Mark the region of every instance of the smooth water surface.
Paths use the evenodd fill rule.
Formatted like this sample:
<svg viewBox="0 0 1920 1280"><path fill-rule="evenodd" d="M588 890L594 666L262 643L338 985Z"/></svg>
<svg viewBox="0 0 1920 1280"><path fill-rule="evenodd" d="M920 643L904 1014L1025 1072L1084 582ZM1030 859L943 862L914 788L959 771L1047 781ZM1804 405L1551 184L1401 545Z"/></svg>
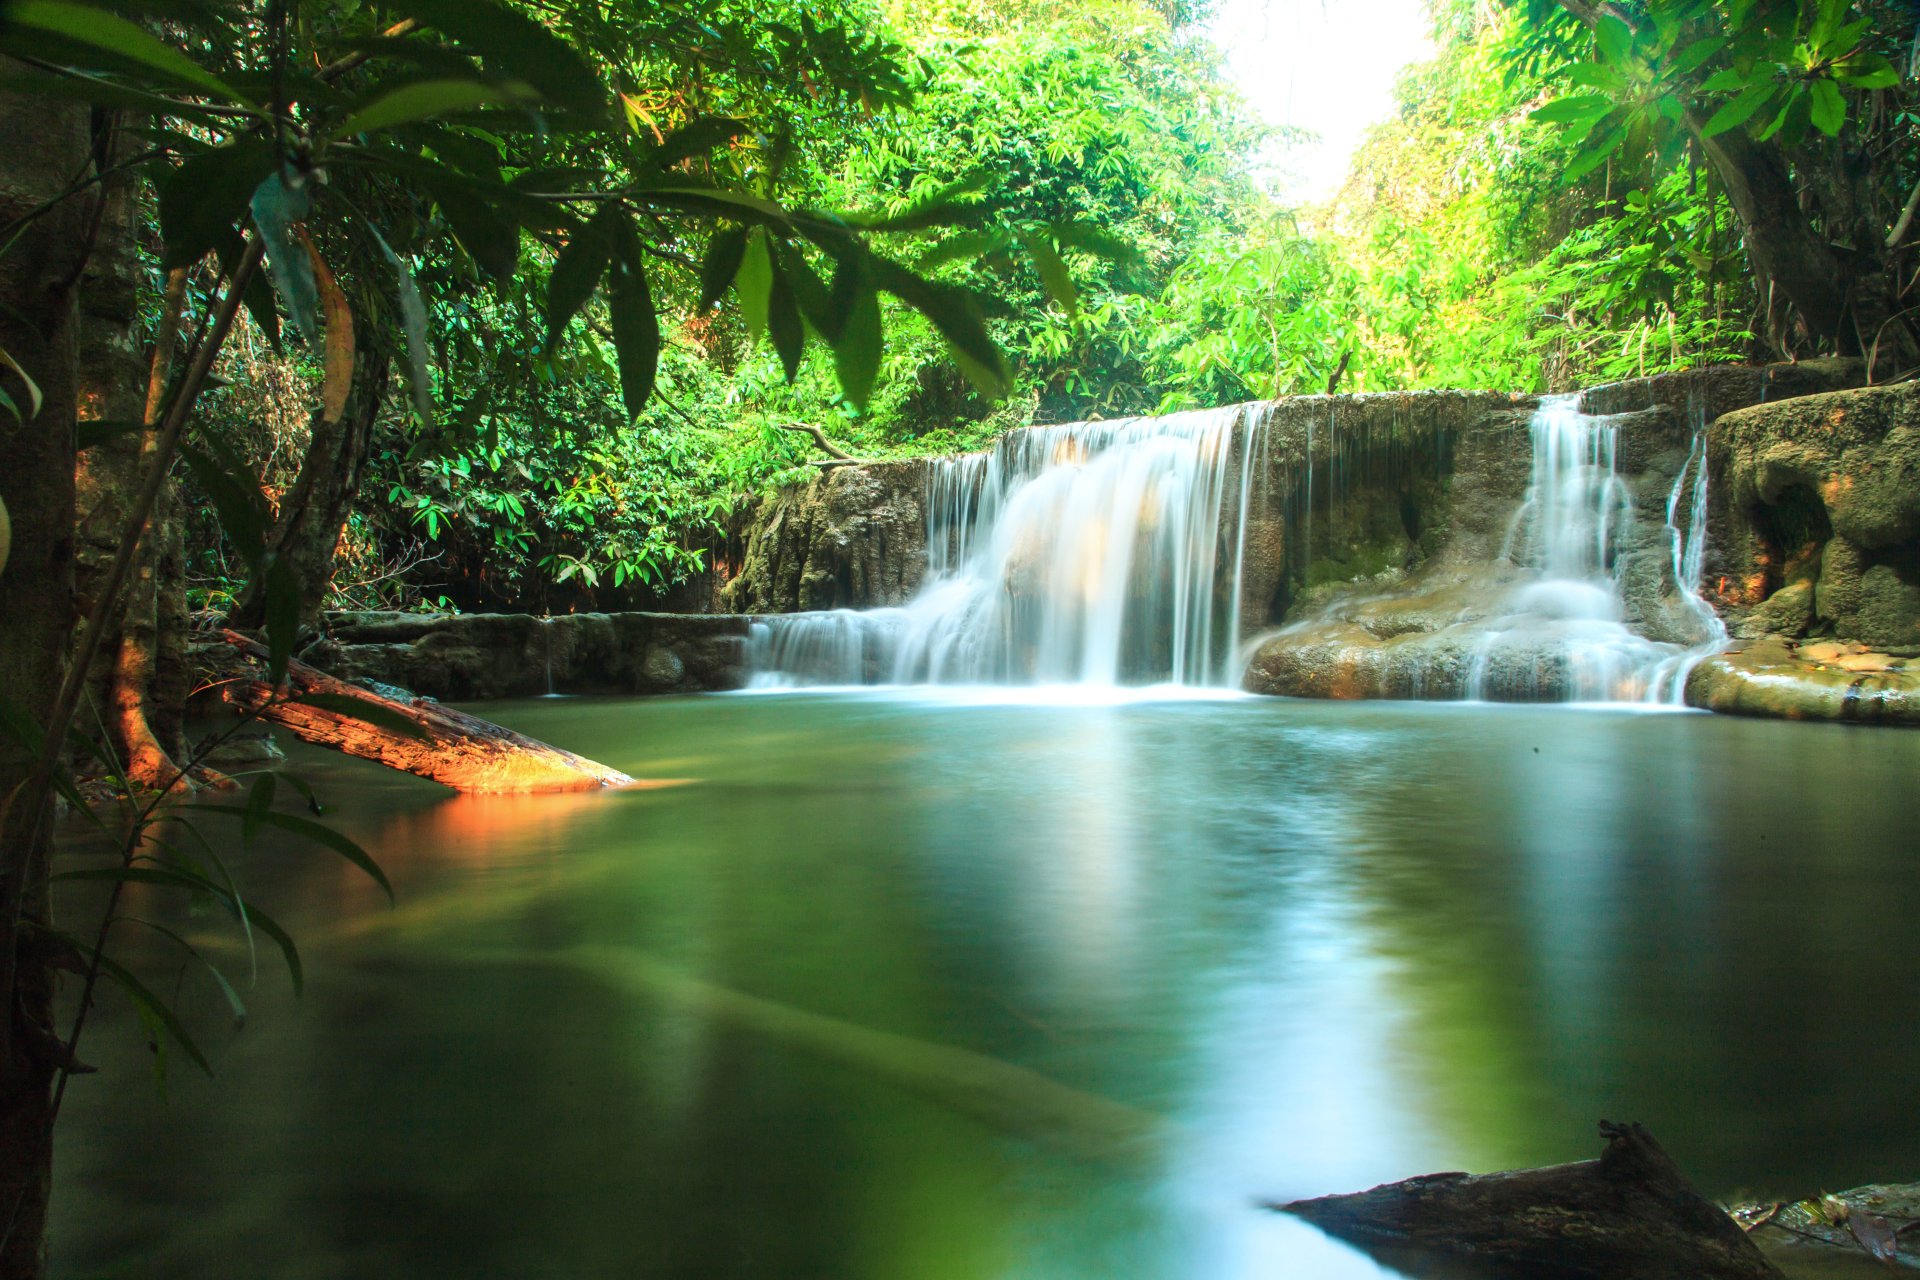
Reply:
<svg viewBox="0 0 1920 1280"><path fill-rule="evenodd" d="M1442 1169L1490 1169L1591 1156L1598 1118L1644 1120L1710 1192L1800 1192L1920 1174L1920 878L1913 873L1920 735L1713 718L1544 708L1231 700L1064 705L874 693L494 704L504 721L669 787L570 798L462 799L373 767L302 751L295 762L394 876L399 907L328 855L272 849L245 860L261 901L306 941L308 992L297 1002L265 958L246 1030L226 1030L216 994L191 978L183 990L221 1073L209 1083L175 1054L167 1101L155 1097L137 1024L110 996L83 1052L105 1070L74 1084L58 1147L54 1272L61 1277L817 1277L829 1280L1366 1277L1382 1272L1260 1204Z"/></svg>

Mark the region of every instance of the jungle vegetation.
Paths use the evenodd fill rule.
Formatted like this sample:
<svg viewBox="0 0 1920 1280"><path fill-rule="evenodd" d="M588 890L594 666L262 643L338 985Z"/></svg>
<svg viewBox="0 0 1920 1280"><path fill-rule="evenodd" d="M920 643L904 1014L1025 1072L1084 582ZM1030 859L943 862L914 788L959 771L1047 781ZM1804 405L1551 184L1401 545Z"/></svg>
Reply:
<svg viewBox="0 0 1920 1280"><path fill-rule="evenodd" d="M0 577L0 676L11 734L0 741L0 990L0 1276L38 1275L47 1131L75 1046L51 1031L53 970L116 978L101 944L57 937L46 920L49 812L76 724L114 772L165 790L192 765L182 739L189 629L222 621L265 630L278 663L328 607L619 608L691 602L751 495L811 469L820 434L860 458L970 449L1023 422L1160 412L1296 393L1464 387L1546 390L1718 361L1854 355L1881 381L1920 369L1920 9L1910 0L1432 0L1436 58L1404 73L1396 114L1374 131L1334 201L1302 208L1282 182L1289 138L1261 126L1225 76L1201 0L718 0L7 0L0 9ZM245 901L206 866L134 868L225 903L251 929ZM269 822L272 789L233 816Z"/></svg>

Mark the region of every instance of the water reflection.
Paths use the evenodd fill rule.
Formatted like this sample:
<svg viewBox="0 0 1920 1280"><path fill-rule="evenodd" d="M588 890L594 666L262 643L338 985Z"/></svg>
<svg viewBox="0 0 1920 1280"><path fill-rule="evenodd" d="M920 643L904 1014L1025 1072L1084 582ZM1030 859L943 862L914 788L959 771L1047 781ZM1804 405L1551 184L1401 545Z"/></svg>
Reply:
<svg viewBox="0 0 1920 1280"><path fill-rule="evenodd" d="M1555 709L1322 705L1255 700L1074 706L793 696L519 705L505 719L639 776L686 778L687 786L609 795L450 800L350 762L300 761L395 878L400 907L329 862L269 849L247 868L269 906L307 939L310 991L302 1006L264 985L214 1084L177 1077L164 1107L141 1092L145 1050L111 1006L95 1047L108 1072L76 1086L60 1158L56 1275L951 1277L956 1280L1378 1276L1370 1263L1257 1205L1446 1168L1482 1169L1590 1156L1598 1117L1644 1119L1711 1190L1808 1188L1911 1175L1913 1121L1884 1103L1916 1088L1920 891L1909 871L1915 736ZM1074 1136L1127 1120L1154 1136L1091 1144Z"/></svg>

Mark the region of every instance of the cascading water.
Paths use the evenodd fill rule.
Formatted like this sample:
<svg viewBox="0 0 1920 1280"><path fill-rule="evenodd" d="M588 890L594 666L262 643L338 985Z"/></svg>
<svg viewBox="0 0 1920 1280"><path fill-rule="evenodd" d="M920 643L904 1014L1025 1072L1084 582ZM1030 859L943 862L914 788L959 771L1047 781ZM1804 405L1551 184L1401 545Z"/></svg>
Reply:
<svg viewBox="0 0 1920 1280"><path fill-rule="evenodd" d="M1725 642L1725 629L1698 590L1704 555L1707 491L1704 424L1697 417L1689 458L1676 477L1666 507L1666 531L1672 547L1672 583L1701 637L1697 646L1686 647L1649 640L1627 626L1620 577L1621 555L1631 532L1634 502L1617 468L1620 429L1617 420L1579 413L1577 395L1545 397L1531 422L1532 470L1528 494L1510 526L1501 559L1533 568L1535 575L1509 593L1475 650L1464 693L1470 698L1526 698L1538 687L1555 687L1570 701L1680 704L1688 671L1703 656ZM1691 492L1685 533L1677 524L1683 492Z"/></svg>
<svg viewBox="0 0 1920 1280"><path fill-rule="evenodd" d="M1011 433L992 452L936 462L928 488L928 576L917 596L901 608L773 616L755 623L748 654L753 685L915 683L1224 685L1237 679L1238 593L1222 586L1238 580L1251 442L1235 432L1258 405L1161 417L1028 428Z"/></svg>

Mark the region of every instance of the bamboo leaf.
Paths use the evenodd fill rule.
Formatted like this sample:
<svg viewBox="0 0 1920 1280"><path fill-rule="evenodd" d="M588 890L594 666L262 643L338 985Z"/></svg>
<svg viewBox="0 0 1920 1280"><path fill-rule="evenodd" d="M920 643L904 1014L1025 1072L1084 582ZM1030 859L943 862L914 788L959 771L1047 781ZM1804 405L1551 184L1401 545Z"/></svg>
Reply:
<svg viewBox="0 0 1920 1280"><path fill-rule="evenodd" d="M703 313L710 311L718 304L728 287L738 276L744 260L749 228L736 226L717 231L710 240L702 271L699 311Z"/></svg>
<svg viewBox="0 0 1920 1280"><path fill-rule="evenodd" d="M884 343L883 319L877 293L863 285L858 291L847 313L839 339L833 345L837 377L844 395L857 408L864 410L868 403L880 369Z"/></svg>
<svg viewBox="0 0 1920 1280"><path fill-rule="evenodd" d="M734 280L734 288L751 338L756 341L768 327L772 272L772 264L766 228L756 226L751 229L743 253L741 264Z"/></svg>
<svg viewBox="0 0 1920 1280"><path fill-rule="evenodd" d="M204 70L176 48L164 43L131 21L90 6L53 0L17 0L3 11L6 24L31 27L102 50L147 69L164 80L221 100L252 107L257 105L217 77Z"/></svg>
<svg viewBox="0 0 1920 1280"><path fill-rule="evenodd" d="M441 79L411 83L374 97L352 113L335 132L338 136L372 133L401 124L477 110L489 106L511 106L537 101L540 95L529 85L488 83L466 79Z"/></svg>
<svg viewBox="0 0 1920 1280"><path fill-rule="evenodd" d="M247 138L188 157L182 164L161 174L157 182L158 210L164 248L161 265L166 269L192 265L233 237L235 225L247 216L249 204L260 184L274 172L274 154L270 139Z"/></svg>
<svg viewBox="0 0 1920 1280"><path fill-rule="evenodd" d="M661 342L659 325L637 237L630 224L622 222L616 234L617 255L610 274L609 311L619 369L623 405L630 420L637 418L652 395L656 381Z"/></svg>
<svg viewBox="0 0 1920 1280"><path fill-rule="evenodd" d="M214 1074L211 1065L174 1011L124 967L103 953L92 952L89 957L99 965L101 973L116 983L133 1003L144 1019L164 1030L210 1078Z"/></svg>
<svg viewBox="0 0 1920 1280"><path fill-rule="evenodd" d="M23 366L4 348L0 348L0 365L10 368L25 386L28 396L28 409L24 417L23 424L38 418L44 403L44 398L39 386ZM16 408L15 415L17 419L21 416Z"/></svg>
<svg viewBox="0 0 1920 1280"><path fill-rule="evenodd" d="M610 201L602 205L588 222L575 233L562 248L550 273L547 303L547 346L550 351L555 349L569 322L588 302L604 275L612 254L614 232L622 216L618 204Z"/></svg>
<svg viewBox="0 0 1920 1280"><path fill-rule="evenodd" d="M603 111L609 98L598 76L575 49L539 21L494 0L408 0L402 8L481 56L489 66L530 83L551 103L589 112Z"/></svg>
<svg viewBox="0 0 1920 1280"><path fill-rule="evenodd" d="M804 341L804 325L797 303L786 275L776 262L773 268L772 281L768 296L767 327L775 349L780 358L789 384L795 382L802 358Z"/></svg>
<svg viewBox="0 0 1920 1280"><path fill-rule="evenodd" d="M1049 239L1042 234L1030 234L1021 237L1049 298L1066 312L1070 319L1078 320L1079 300L1077 291L1066 265Z"/></svg>
<svg viewBox="0 0 1920 1280"><path fill-rule="evenodd" d="M314 821L290 814L271 812L261 816L262 824L276 827L332 850L363 871L385 891L390 903L393 899L393 889L384 871L358 844L343 834ZM244 806L200 802L192 807L193 814L207 813L244 819L246 810Z"/></svg>

